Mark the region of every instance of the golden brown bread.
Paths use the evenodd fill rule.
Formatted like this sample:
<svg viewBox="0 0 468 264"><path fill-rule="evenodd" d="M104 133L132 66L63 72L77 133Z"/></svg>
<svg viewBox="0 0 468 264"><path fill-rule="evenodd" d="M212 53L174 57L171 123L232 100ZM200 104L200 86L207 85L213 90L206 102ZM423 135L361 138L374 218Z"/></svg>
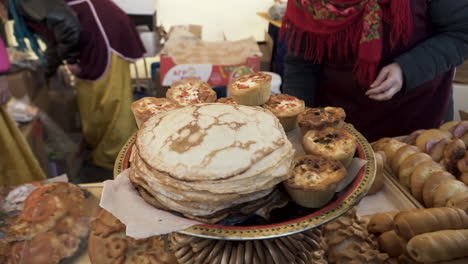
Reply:
<svg viewBox="0 0 468 264"><path fill-rule="evenodd" d="M445 206L448 200L453 197L461 193L468 192L468 188L463 182L456 180L449 180L449 181L442 183L436 190L434 194L433 202L434 202L433 206L436 207L441 207Z"/></svg>
<svg viewBox="0 0 468 264"><path fill-rule="evenodd" d="M460 122L461 121L452 120L454 121L450 121L443 124L439 127L439 129L447 131L449 131L453 128L457 126Z"/></svg>
<svg viewBox="0 0 468 264"><path fill-rule="evenodd" d="M383 148L391 141L396 140L388 137L384 137L376 141L371 144L372 147L375 152L379 151L383 151Z"/></svg>
<svg viewBox="0 0 468 264"><path fill-rule="evenodd" d="M466 146L464 142L460 139L454 139L449 143L448 143L444 151L444 157L442 161L440 162L446 167L447 171L453 174L458 174L457 162L465 156L466 150Z"/></svg>
<svg viewBox="0 0 468 264"><path fill-rule="evenodd" d="M448 200L446 206L449 207L456 207L455 205L463 201L464 200L468 199L468 192L465 192L458 194L454 196Z"/></svg>
<svg viewBox="0 0 468 264"><path fill-rule="evenodd" d="M442 139L438 142L434 144L434 145L428 152L428 153L432 158L434 161L439 162L443 159L444 155L444 151L446 147L450 141L450 139L445 138L443 139Z"/></svg>
<svg viewBox="0 0 468 264"><path fill-rule="evenodd" d="M395 230L385 232L378 237L378 241L380 250L384 252L393 257L397 257L405 253L406 249L407 240L400 236L395 232Z"/></svg>
<svg viewBox="0 0 468 264"><path fill-rule="evenodd" d="M434 140L446 138L450 139L453 137L451 133L447 131L436 129L430 129L425 131L424 131L417 137L416 141L416 145L421 151L425 152L426 150L426 145L429 140Z"/></svg>
<svg viewBox="0 0 468 264"><path fill-rule="evenodd" d="M414 237L408 242L407 247L408 254L417 261L425 263L435 263L466 257L468 256L468 228L463 230L445 230L422 234Z"/></svg>
<svg viewBox="0 0 468 264"><path fill-rule="evenodd" d="M468 185L468 172L464 172L466 173L462 173L460 176L460 182L461 180L464 184L465 182L465 185Z"/></svg>
<svg viewBox="0 0 468 264"><path fill-rule="evenodd" d="M457 163L457 167L459 171L463 174L464 173L468 173L468 152L466 152L464 158L459 160Z"/></svg>
<svg viewBox="0 0 468 264"><path fill-rule="evenodd" d="M432 174L429 178L425 183L423 187L423 200L426 207L433 207L434 200L433 200L436 189L443 183L449 180L454 180L455 178L453 175L447 172L443 171L444 172L439 172Z"/></svg>
<svg viewBox="0 0 468 264"><path fill-rule="evenodd" d="M419 234L448 229L459 229L468 228L468 216L462 209L444 207L442 208L438 208L422 209L403 212L396 215L394 219L395 227L396 232L405 239L409 239Z"/></svg>
<svg viewBox="0 0 468 264"><path fill-rule="evenodd" d="M409 135L403 138L402 141L403 142L410 145L414 145L416 144L416 140L419 135L426 130L422 129L421 129L413 132Z"/></svg>
<svg viewBox="0 0 468 264"><path fill-rule="evenodd" d="M372 185L368 192L368 196L376 193L382 189L384 184L384 166L386 158L385 157L385 153L381 151L375 153L376 165L376 173L373 184Z"/></svg>
<svg viewBox="0 0 468 264"><path fill-rule="evenodd" d="M403 161L409 156L416 153L420 152L417 148L417 147L410 145L407 145L403 146L399 149L398 150L393 157L387 157L390 162L390 167L392 171L395 175L398 175L399 169Z"/></svg>
<svg viewBox="0 0 468 264"><path fill-rule="evenodd" d="M410 187L411 180L410 177L418 165L426 161L431 161L432 159L429 155L425 153L420 152L411 155L406 158L401 164L398 175L399 176L399 180L401 184L407 187Z"/></svg>
<svg viewBox="0 0 468 264"><path fill-rule="evenodd" d="M458 208L464 211L468 214L468 199L463 199L463 200L456 202L458 203L453 204L453 207Z"/></svg>
<svg viewBox="0 0 468 264"><path fill-rule="evenodd" d="M397 151L402 147L407 145L407 144L397 140L391 140L383 149L384 154L385 152L386 157L390 158L394 156Z"/></svg>
<svg viewBox="0 0 468 264"><path fill-rule="evenodd" d="M383 233L391 230L394 229L394 217L399 213L401 212L398 211L392 211L394 212L389 212L376 214L371 217L368 224L367 228L370 233Z"/></svg>
<svg viewBox="0 0 468 264"><path fill-rule="evenodd" d="M444 168L439 164L432 160L421 163L418 165L412 174L410 178L411 184L411 192L416 199L421 202L423 201L422 192L424 184L431 175L437 172L444 171Z"/></svg>

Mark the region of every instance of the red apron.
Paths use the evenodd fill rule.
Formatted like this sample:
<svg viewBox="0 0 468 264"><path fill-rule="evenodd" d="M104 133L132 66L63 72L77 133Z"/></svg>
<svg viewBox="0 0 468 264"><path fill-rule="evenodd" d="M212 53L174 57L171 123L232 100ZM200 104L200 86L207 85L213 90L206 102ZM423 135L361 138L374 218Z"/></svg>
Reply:
<svg viewBox="0 0 468 264"><path fill-rule="evenodd" d="M406 93L401 91L388 101L376 101L368 98L365 94L367 87L361 87L355 78L353 72L354 61L343 62L339 61L328 61L323 64L318 84L317 99L316 105L323 106L339 106L344 108L347 114L347 122L351 123L370 141L374 141L382 137L390 137L408 134L418 129L424 129L437 127L442 123L448 107L454 73L454 69ZM393 59L406 52L423 41L432 36L432 27L427 12L427 1L411 0L414 28L412 37L408 46L399 45L391 51L388 39L389 25L384 25L383 53L380 68L393 62Z"/></svg>

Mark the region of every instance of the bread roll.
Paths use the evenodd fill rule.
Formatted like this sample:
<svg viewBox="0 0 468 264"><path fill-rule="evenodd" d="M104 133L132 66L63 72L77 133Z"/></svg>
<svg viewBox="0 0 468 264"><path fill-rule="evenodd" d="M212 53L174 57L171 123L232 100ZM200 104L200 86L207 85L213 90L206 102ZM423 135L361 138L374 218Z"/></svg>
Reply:
<svg viewBox="0 0 468 264"><path fill-rule="evenodd" d="M453 129L452 128L456 127L460 122L461 121L452 120L454 121L451 121L447 122L443 124L438 128L441 130L449 131Z"/></svg>
<svg viewBox="0 0 468 264"><path fill-rule="evenodd" d="M453 139L446 147L444 151L444 159L443 157L442 164L446 167L447 171L453 174L457 174L458 172L457 166L457 162L465 156L466 150L466 146L464 142L462 140L458 139Z"/></svg>
<svg viewBox="0 0 468 264"><path fill-rule="evenodd" d="M439 186L443 183L450 180L455 180L455 177L451 174L447 172L443 171L444 172L439 172L432 174L429 178L425 183L423 187L423 200L426 207L433 207L433 203L434 193Z"/></svg>
<svg viewBox="0 0 468 264"><path fill-rule="evenodd" d="M396 215L394 219L395 227L396 232L405 239L409 239L419 234L441 230L452 229L459 229L468 228L468 215L463 211L457 208L452 208L444 207L442 208L438 208L422 209L403 212Z"/></svg>
<svg viewBox="0 0 468 264"><path fill-rule="evenodd" d="M410 145L406 145L404 146L403 146L399 149L398 150L392 158L387 157L390 162L390 167L394 175L398 176L399 170L400 167L403 161L409 156L416 153L420 152L417 148L417 147Z"/></svg>
<svg viewBox="0 0 468 264"><path fill-rule="evenodd" d="M417 137L423 132L426 130L422 129L421 130L417 130L413 132L409 135L405 137L402 141L403 142L410 145L415 145Z"/></svg>
<svg viewBox="0 0 468 264"><path fill-rule="evenodd" d="M384 175L385 153L381 151L375 153L376 165L376 173L374 181L371 187L368 192L368 196L376 193L382 189L384 184Z"/></svg>
<svg viewBox="0 0 468 264"><path fill-rule="evenodd" d="M401 184L407 187L410 187L411 180L410 177L418 165L426 161L431 161L432 159L428 154L419 152L421 153L416 153L409 156L403 161L399 169L399 180Z"/></svg>
<svg viewBox="0 0 468 264"><path fill-rule="evenodd" d="M458 201L455 203L453 205L454 208L458 208L464 211L468 214L468 199L466 198L460 201Z"/></svg>
<svg viewBox="0 0 468 264"><path fill-rule="evenodd" d="M450 139L453 137L451 133L447 131L436 129L430 129L423 132L417 137L416 141L416 145L421 151L425 152L426 150L426 145L429 140L440 139L446 138Z"/></svg>
<svg viewBox="0 0 468 264"><path fill-rule="evenodd" d="M449 181L442 183L436 190L434 194L433 202L434 202L433 206L436 207L441 207L445 206L448 200L453 197L461 193L468 192L468 188L463 182L456 180L449 180Z"/></svg>
<svg viewBox="0 0 468 264"><path fill-rule="evenodd" d="M456 204L464 200L468 199L468 192L465 192L458 194L454 196L448 200L446 206L449 207L455 207L455 203Z"/></svg>
<svg viewBox="0 0 468 264"><path fill-rule="evenodd" d="M391 230L384 233L379 236L378 239L379 246L381 251L385 252L389 255L393 257L397 257L405 253L407 241L396 233L395 230Z"/></svg>
<svg viewBox="0 0 468 264"><path fill-rule="evenodd" d="M439 164L432 160L421 163L421 164L418 165L412 174L410 178L411 182L411 192L416 199L421 202L423 201L422 192L424 184L430 176L436 172L439 172L444 171L444 168Z"/></svg>
<svg viewBox="0 0 468 264"><path fill-rule="evenodd" d="M458 170L462 173L468 173L468 152L466 152L464 157L465 158L461 159L457 162L457 166Z"/></svg>
<svg viewBox="0 0 468 264"><path fill-rule="evenodd" d="M460 182L461 180L464 184L465 182L465 185L468 185L468 174L466 171L464 174L463 172L460 176Z"/></svg>
<svg viewBox="0 0 468 264"><path fill-rule="evenodd" d="M394 217L399 213L401 212L398 211L392 211L394 212L389 212L377 214L373 215L370 219L367 228L370 233L383 233L391 230L394 229Z"/></svg>
<svg viewBox="0 0 468 264"><path fill-rule="evenodd" d="M374 151L375 152L379 151L383 151L383 149L387 144L395 139L390 138L388 137L384 137L386 138L382 138L372 143L371 145Z"/></svg>
<svg viewBox="0 0 468 264"><path fill-rule="evenodd" d="M428 152L428 153L432 158L434 161L439 162L443 159L444 153L444 151L446 147L450 141L450 139L443 138L445 139L442 139L433 146Z"/></svg>
<svg viewBox="0 0 468 264"><path fill-rule="evenodd" d="M408 242L407 249L410 256L418 262L429 263L436 263L442 261L446 261L466 257L468 256L468 230L446 230L422 234L413 238Z"/></svg>
<svg viewBox="0 0 468 264"><path fill-rule="evenodd" d="M397 140L392 140L394 141L390 141L383 149L383 153L384 152L387 158L392 158L398 150L400 148L407 145L407 144Z"/></svg>

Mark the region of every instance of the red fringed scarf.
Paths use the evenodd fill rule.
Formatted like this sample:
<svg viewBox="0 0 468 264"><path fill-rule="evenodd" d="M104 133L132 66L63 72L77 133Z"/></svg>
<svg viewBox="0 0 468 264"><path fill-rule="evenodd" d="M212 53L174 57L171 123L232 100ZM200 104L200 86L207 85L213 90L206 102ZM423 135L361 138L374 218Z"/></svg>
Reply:
<svg viewBox="0 0 468 264"><path fill-rule="evenodd" d="M412 31L413 25L410 4L410 0L289 0L280 35L287 40L289 48L297 55L304 37L305 45L305 58L316 63L321 63L324 57L349 59L350 51L357 58L354 69L358 81L364 85L368 85L374 81L382 53L382 25L384 21L391 25L390 44L393 49L399 41L408 44Z"/></svg>

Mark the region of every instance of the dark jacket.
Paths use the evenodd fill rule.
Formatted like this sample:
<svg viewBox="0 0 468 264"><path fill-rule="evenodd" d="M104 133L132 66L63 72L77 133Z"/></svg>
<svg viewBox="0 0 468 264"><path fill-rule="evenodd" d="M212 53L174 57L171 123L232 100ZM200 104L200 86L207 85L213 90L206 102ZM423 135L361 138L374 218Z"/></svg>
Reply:
<svg viewBox="0 0 468 264"><path fill-rule="evenodd" d="M403 71L405 80L403 90L409 92L427 81L434 79L438 76L463 63L468 57L468 0L432 0L429 4L428 11L427 11L433 25L433 36L429 38L412 49L394 59L395 62L399 63ZM285 59L285 71L283 85L285 91L306 99L308 105L313 105L317 83L321 68L320 65L314 64L306 61L302 55L296 56L288 54Z"/></svg>

